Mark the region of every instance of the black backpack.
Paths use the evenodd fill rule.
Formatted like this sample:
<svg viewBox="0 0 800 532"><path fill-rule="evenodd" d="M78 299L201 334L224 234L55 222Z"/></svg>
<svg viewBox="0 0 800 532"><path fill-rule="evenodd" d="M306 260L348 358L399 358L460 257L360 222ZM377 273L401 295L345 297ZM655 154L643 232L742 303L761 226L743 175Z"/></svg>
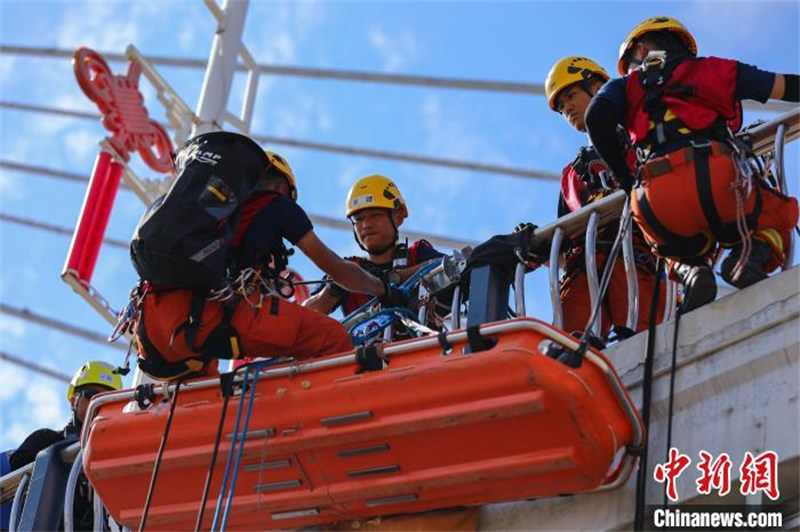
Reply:
<svg viewBox="0 0 800 532"><path fill-rule="evenodd" d="M227 250L238 223L242 205L250 198L260 178L264 177L271 163L260 146L250 138L231 132L215 132L197 136L186 143L175 156L177 176L169 191L150 206L137 225L130 247L131 259L136 270L142 279L159 286L174 288L216 288L224 282L227 274Z"/></svg>

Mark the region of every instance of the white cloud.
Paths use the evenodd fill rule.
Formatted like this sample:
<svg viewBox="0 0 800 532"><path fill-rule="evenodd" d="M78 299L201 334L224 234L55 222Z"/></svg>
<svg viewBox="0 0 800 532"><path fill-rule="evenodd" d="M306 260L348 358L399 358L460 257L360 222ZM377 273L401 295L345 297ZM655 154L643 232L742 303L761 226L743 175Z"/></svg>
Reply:
<svg viewBox="0 0 800 532"><path fill-rule="evenodd" d="M32 431L37 429L30 422L26 423L20 423L18 422L11 425L11 427L3 430L2 445L2 449L16 448Z"/></svg>
<svg viewBox="0 0 800 532"><path fill-rule="evenodd" d="M280 136L292 136L296 137L307 136L312 132L318 129L329 128L331 123L330 113L326 104L319 99L311 97L299 97L283 105L275 108L269 118L272 122L269 127Z"/></svg>
<svg viewBox="0 0 800 532"><path fill-rule="evenodd" d="M256 38L246 41L250 50L257 62L268 62L289 63L297 61L298 46L310 36L323 20L324 6L318 2L278 3L268 2L251 4L251 11L248 15L248 24L244 31L255 32ZM257 20L259 26L254 26Z"/></svg>
<svg viewBox="0 0 800 532"><path fill-rule="evenodd" d="M61 389L64 385L51 380L37 379L25 387L25 397L29 404L31 419L38 427L50 427L57 428L63 426L68 416L66 405L64 392Z"/></svg>
<svg viewBox="0 0 800 532"><path fill-rule="evenodd" d="M449 108L443 104L441 98L435 95L430 95L425 98L421 109L424 129L427 135L427 149L429 153L442 154L451 159L460 159L469 161L505 165L510 164L506 157L494 148L490 140L484 136L471 130L469 125L463 118L466 114L460 113L457 109ZM461 189L466 183L451 171L445 171L437 170L438 178L429 180L428 184L438 192L452 192Z"/></svg>
<svg viewBox="0 0 800 532"><path fill-rule="evenodd" d="M348 159L343 159L343 166L339 172L337 183L342 190L348 190L354 184L356 180L365 175L366 175L368 163L364 160L359 158L352 158Z"/></svg>
<svg viewBox="0 0 800 532"><path fill-rule="evenodd" d="M420 47L417 42L416 38L412 32L408 31L393 35L388 34L379 28L374 27L369 30L369 40L373 47L383 59L383 70L389 72L395 72L405 67L418 55Z"/></svg>
<svg viewBox="0 0 800 532"><path fill-rule="evenodd" d="M74 128L62 136L65 145L70 156L79 161L85 161L91 154L99 152L99 148L98 144L100 138L96 132L91 132L85 129L78 128Z"/></svg>
<svg viewBox="0 0 800 532"><path fill-rule="evenodd" d="M73 48L79 46L86 46L101 51L122 51L129 44L139 41L139 28L143 22L136 16L120 16L120 8L123 4L112 2L93 2L86 4L78 4L66 11L66 15L62 23L57 25L56 43L60 47ZM138 6L146 5L157 6L156 2L141 2L131 5Z"/></svg>
<svg viewBox="0 0 800 532"><path fill-rule="evenodd" d="M0 88L3 84L3 80L7 80L11 77L14 72L18 60L18 56L8 54L4 54L0 56Z"/></svg>
<svg viewBox="0 0 800 532"><path fill-rule="evenodd" d="M16 202L25 198L25 191L20 178L18 174L0 169L0 197L2 197L2 201L0 203L9 202L7 201ZM13 160L25 160L13 157L4 152L3 156Z"/></svg>
<svg viewBox="0 0 800 532"><path fill-rule="evenodd" d="M8 362L4 361L0 365L0 399L6 400L17 397L19 392L25 388L26 383L22 369ZM5 333L1 327L0 332ZM7 320L4 317L3 321Z"/></svg>
<svg viewBox="0 0 800 532"><path fill-rule="evenodd" d="M16 338L22 338L26 332L26 325L22 320L8 315L9 314L0 314L0 336L4 336L7 335ZM4 365L4 369L9 366Z"/></svg>

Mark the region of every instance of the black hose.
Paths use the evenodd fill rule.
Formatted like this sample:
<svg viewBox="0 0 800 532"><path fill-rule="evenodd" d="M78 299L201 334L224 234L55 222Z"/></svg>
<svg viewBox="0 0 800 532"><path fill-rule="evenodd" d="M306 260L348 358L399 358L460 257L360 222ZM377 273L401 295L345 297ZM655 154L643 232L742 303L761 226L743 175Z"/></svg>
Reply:
<svg viewBox="0 0 800 532"><path fill-rule="evenodd" d="M230 398L233 394L233 383L236 375L236 371L234 371L220 376L220 381L222 392L224 399L218 427L215 438L211 459L204 486L194 532L199 532L201 529L206 505L214 470L220 442L226 416L227 408Z"/></svg>
<svg viewBox="0 0 800 532"><path fill-rule="evenodd" d="M575 360L571 360L568 365L572 367L579 367L590 344L590 336L592 332L592 326L604 302L610 280L622 243L625 233L630 223L631 215L630 207L624 218L620 221L619 228L611 249L607 257L600 282L598 300L594 306L588 322L580 338L581 342L574 355ZM630 195L626 199L626 205L630 206Z"/></svg>
<svg viewBox="0 0 800 532"><path fill-rule="evenodd" d="M664 268L664 259L659 256L656 266L656 276L648 323L648 334L642 386L642 419L645 431L645 440L642 445L641 453L639 457L639 468L637 473L635 507L634 530L638 532L644 530L645 504L646 487L648 478L647 471L649 436L649 429L652 393L652 380L655 349L655 341L656 325L661 288L662 276Z"/></svg>
<svg viewBox="0 0 800 532"><path fill-rule="evenodd" d="M668 403L667 426L666 451L665 456L669 457L670 450L672 443L672 438L674 398L675 379L676 371L677 347L680 320L683 310L685 302L685 297L676 314L675 324L672 345L672 356L670 373L669 396ZM668 505L667 486L665 482L664 486L663 503L664 507Z"/></svg>
<svg viewBox="0 0 800 532"><path fill-rule="evenodd" d="M184 380L178 380L175 391L171 399L170 409L165 427L163 436L160 444L151 478L138 532L144 531L147 518L162 458L170 430L180 388Z"/></svg>

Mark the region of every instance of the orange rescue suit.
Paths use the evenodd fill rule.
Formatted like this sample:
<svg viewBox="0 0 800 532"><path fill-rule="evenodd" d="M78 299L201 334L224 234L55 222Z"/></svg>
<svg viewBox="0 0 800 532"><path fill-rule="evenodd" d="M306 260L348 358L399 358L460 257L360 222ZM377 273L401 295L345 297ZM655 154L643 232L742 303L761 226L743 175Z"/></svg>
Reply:
<svg viewBox="0 0 800 532"><path fill-rule="evenodd" d="M728 248L741 240L736 228L737 201L733 186L739 176L729 145L723 141L726 126L735 131L741 123L741 107L736 97L737 61L724 59L686 57L674 66L668 61L663 71L655 73L667 78L658 86L648 86L648 70L637 69L628 76L626 86L627 109L625 126L639 149L654 150L654 154L643 164L640 187L632 195L633 216L653 249L663 256L681 258L710 256L715 250L717 241ZM774 248L774 258L767 267L767 274L780 265L792 229L798 221L798 200L781 195L757 179L748 196L742 199L748 227ZM659 127L666 138L658 138Z"/></svg>

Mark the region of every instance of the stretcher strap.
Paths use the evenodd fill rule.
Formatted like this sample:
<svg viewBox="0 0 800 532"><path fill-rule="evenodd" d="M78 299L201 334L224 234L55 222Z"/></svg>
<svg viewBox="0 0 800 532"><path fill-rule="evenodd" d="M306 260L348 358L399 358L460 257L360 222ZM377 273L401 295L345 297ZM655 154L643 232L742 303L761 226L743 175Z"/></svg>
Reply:
<svg viewBox="0 0 800 532"><path fill-rule="evenodd" d="M447 334L444 330L437 333L437 341L443 351L444 355L448 354L452 351L453 347L451 343L447 339Z"/></svg>
<svg viewBox="0 0 800 532"><path fill-rule="evenodd" d="M466 329L469 347L471 352L476 352L490 349L495 345L496 341L485 337L480 334L479 325L475 325L467 328Z"/></svg>
<svg viewBox="0 0 800 532"><path fill-rule="evenodd" d="M355 358L359 368L357 373L361 373L365 371L378 371L383 369L383 359L380 358L377 345L373 344L368 346L358 346L355 351Z"/></svg>
<svg viewBox="0 0 800 532"><path fill-rule="evenodd" d="M698 195L703 213L713 234L718 237L723 233L723 225L714 202L714 197L711 185L711 176L709 164L709 154L711 149L710 145L706 146L693 146L695 176Z"/></svg>

